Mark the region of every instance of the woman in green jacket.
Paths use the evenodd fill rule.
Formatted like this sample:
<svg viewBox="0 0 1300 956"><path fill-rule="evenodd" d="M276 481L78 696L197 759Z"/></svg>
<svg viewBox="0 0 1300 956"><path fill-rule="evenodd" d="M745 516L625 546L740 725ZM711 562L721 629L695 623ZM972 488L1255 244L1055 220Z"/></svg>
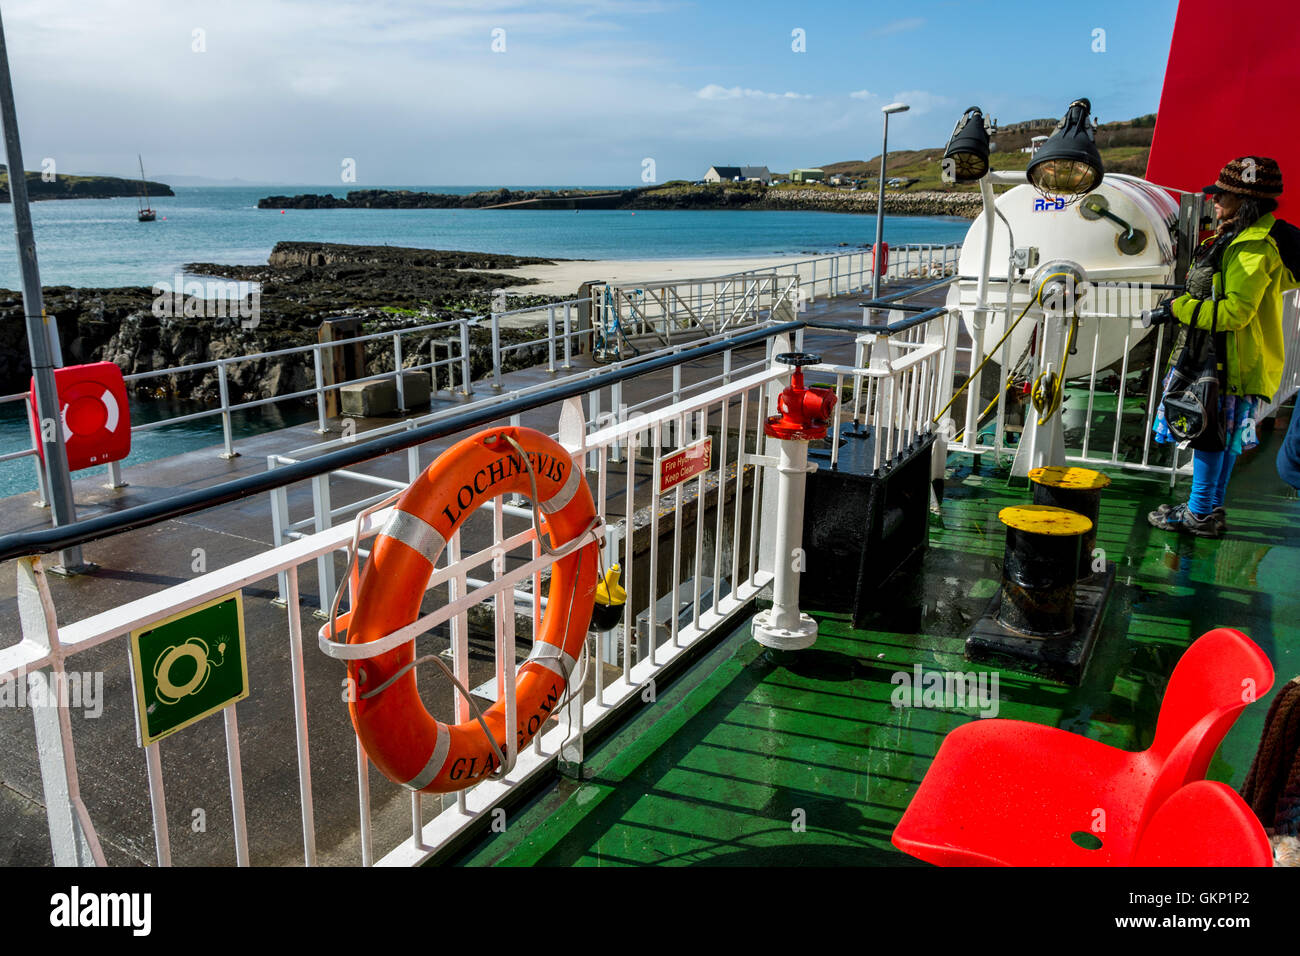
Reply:
<svg viewBox="0 0 1300 956"><path fill-rule="evenodd" d="M1160 506L1147 517L1154 527L1208 537L1221 537L1226 529L1225 490L1235 462L1243 450L1256 446L1255 415L1260 404L1271 399L1280 385L1284 357L1281 291L1296 287L1296 280L1283 265L1275 242L1269 234L1282 190L1282 174L1275 160L1262 157L1243 157L1226 164L1215 183L1203 190L1213 196L1219 227L1216 237L1202 247L1188 276L1188 292L1173 301L1172 310L1179 323L1226 332L1226 385L1220 410L1225 422L1226 446L1222 452L1194 451L1192 492L1187 503ZM1161 409L1155 423L1157 441L1172 441Z"/></svg>

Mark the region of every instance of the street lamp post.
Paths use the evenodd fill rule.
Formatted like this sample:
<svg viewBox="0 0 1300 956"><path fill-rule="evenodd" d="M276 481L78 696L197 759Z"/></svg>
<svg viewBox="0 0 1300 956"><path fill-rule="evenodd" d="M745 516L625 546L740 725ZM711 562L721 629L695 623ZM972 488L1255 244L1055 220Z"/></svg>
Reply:
<svg viewBox="0 0 1300 956"><path fill-rule="evenodd" d="M903 112L911 108L907 104L896 102L881 108L884 117L879 175L879 188L876 221L875 244L873 248L872 300L878 299L880 292L880 254L883 235L885 176L887 149L888 124L890 114Z"/></svg>

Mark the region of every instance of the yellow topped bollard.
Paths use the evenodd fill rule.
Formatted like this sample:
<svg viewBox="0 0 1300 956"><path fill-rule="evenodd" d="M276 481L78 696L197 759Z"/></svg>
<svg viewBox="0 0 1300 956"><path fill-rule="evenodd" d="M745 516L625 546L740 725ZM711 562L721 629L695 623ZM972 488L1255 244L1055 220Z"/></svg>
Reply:
<svg viewBox="0 0 1300 956"><path fill-rule="evenodd" d="M1062 508L1075 512L1089 519L1093 527L1082 537L1077 574L1079 580L1090 577L1094 572L1093 554L1096 540L1096 529L1099 519L1100 498L1102 490L1110 484L1110 477L1101 472L1080 467L1051 466L1032 469L1028 475L1033 488L1033 504Z"/></svg>
<svg viewBox="0 0 1300 956"><path fill-rule="evenodd" d="M1051 466L1032 469L1029 473L1030 481L1048 487L1079 491L1090 491L1103 489L1110 484L1110 477L1095 470L1076 467L1060 466Z"/></svg>
<svg viewBox="0 0 1300 956"><path fill-rule="evenodd" d="M1033 504L1003 508L999 513L999 520L1009 528L1028 533L1053 536L1076 536L1086 533L1093 528L1092 521L1084 515L1058 507Z"/></svg>
<svg viewBox="0 0 1300 956"><path fill-rule="evenodd" d="M999 512L999 519L1007 528L1002 585L1002 599L997 622L1026 638L1053 637L1068 634L1074 626L1075 586L1082 537L1093 530L1093 522L1085 516L1062 508L1040 505L1006 507Z"/></svg>
<svg viewBox="0 0 1300 956"><path fill-rule="evenodd" d="M1095 539L1096 520L1073 509L1039 503L1003 508L998 517L1007 528L1001 587L966 640L966 658L1028 671L1072 685L1080 685L1100 633L1104 611L1115 576L1115 564L1107 562L1094 574L1089 574L1091 550L1081 550ZM1099 494L1109 481L1104 474L1076 468L1042 468L1031 471L1036 500L1040 494Z"/></svg>

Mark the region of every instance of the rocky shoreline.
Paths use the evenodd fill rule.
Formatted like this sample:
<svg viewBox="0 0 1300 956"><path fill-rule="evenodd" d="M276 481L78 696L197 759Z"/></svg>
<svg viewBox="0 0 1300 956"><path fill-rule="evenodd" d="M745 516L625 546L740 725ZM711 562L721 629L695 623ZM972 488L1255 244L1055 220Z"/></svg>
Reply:
<svg viewBox="0 0 1300 956"><path fill-rule="evenodd" d="M282 241L276 245L266 266L232 266L210 263L186 264L187 280L200 276L261 284L255 324L215 308L217 301L193 295L195 308L168 314L155 287L87 288L45 287L45 310L57 322L65 365L110 360L130 374L316 343L321 321L342 316L360 318L366 334L489 312L492 289L536 281L478 271L550 263L555 260L483 253ZM312 362L300 355L238 363L229 367L228 378L233 402L272 397L312 387ZM27 391L31 372L20 293L0 289L0 395ZM209 369L148 380L141 395L211 402L218 396L215 370ZM491 369L489 329L471 329L472 375L479 378ZM381 340L366 344L370 373L393 370L391 345ZM429 337L405 342L408 364L429 353ZM511 296L512 308L559 300L553 296ZM507 342L530 340L543 332L512 328L502 332ZM528 349L510 353L520 366L532 363Z"/></svg>
<svg viewBox="0 0 1300 956"><path fill-rule="evenodd" d="M515 191L501 189L461 195L393 190L355 190L340 198L331 194L264 197L257 202L261 209L462 209L507 208L523 211L534 209L716 210L731 209L839 212L853 214L875 214L878 196L871 190L766 187L752 182L708 185L672 184L612 192L572 191ZM885 192L885 213L897 215L949 216L973 218L983 209L978 192L951 191Z"/></svg>
<svg viewBox="0 0 1300 956"><path fill-rule="evenodd" d="M485 208L510 204L523 201L562 198L576 198L583 199L600 194L577 191L570 192L540 191L513 191L504 188L463 195L395 190L370 189L349 191L344 199L328 194L303 194L295 196L276 195L259 199L257 205L258 209L336 209L341 208L400 209Z"/></svg>

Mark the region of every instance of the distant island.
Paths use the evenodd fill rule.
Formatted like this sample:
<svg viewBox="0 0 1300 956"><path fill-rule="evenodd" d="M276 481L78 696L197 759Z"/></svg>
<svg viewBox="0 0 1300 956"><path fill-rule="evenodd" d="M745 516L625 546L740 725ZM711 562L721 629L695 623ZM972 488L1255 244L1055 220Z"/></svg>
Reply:
<svg viewBox="0 0 1300 956"><path fill-rule="evenodd" d="M803 210L875 214L880 165L879 155L870 160L843 161L797 170L803 181L787 181L794 176L771 173L771 185L758 181L676 181L614 191L493 189L465 195L378 189L352 190L343 199L330 194L275 195L258 200L261 209L597 209L610 210L693 209ZM892 214L974 218L983 209L977 186L944 183L941 174L942 146L927 149L891 151L886 166L885 212ZM1096 138L1107 172L1144 175L1156 118L1150 114L1129 120L1100 124ZM1034 138L1049 136L1057 120L1043 118L1008 124L993 133L991 167L998 170L1025 169L1032 157ZM997 185L995 191L1005 191L1009 186Z"/></svg>
<svg viewBox="0 0 1300 956"><path fill-rule="evenodd" d="M141 195L141 180L107 176L84 176L59 174L47 182L41 172L27 171L26 178L29 200L36 201L67 199L93 199L127 197L135 197ZM170 186L162 182L146 181L150 198L175 195ZM10 203L8 171L6 167L0 166L0 203Z"/></svg>
<svg viewBox="0 0 1300 956"><path fill-rule="evenodd" d="M327 193L264 197L257 202L260 209L510 209L515 210L570 209L638 210L691 209L809 210L852 213L874 213L876 201L875 191L838 189L818 183L795 183L773 186L747 182L701 184L675 180L661 185L617 191L548 190L514 191L503 188L464 195L376 189L350 191L343 199ZM885 211L905 215L949 215L973 218L980 211L980 196L967 192L915 191L907 193L887 192Z"/></svg>

